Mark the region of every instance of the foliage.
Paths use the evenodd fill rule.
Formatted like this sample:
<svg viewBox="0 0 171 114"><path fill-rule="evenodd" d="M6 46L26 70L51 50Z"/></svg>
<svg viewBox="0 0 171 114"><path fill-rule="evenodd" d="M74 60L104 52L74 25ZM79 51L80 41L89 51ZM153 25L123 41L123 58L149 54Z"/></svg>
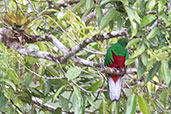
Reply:
<svg viewBox="0 0 171 114"><path fill-rule="evenodd" d="M31 5L27 0L18 0L19 8L13 0L3 0L5 1L0 1L1 15L5 16L9 10L15 13L21 13L20 8L33 21L26 26L29 28L26 32L33 35L51 34L55 36L68 48L72 47L82 41L97 34L101 34L115 30L121 30L122 28L126 28L130 37L127 47L129 48L130 57L125 63L130 67L137 67L137 74L131 74L128 76L123 77L123 91L119 102L111 102L106 91L107 90L106 77L95 68L85 66L76 64L72 60L68 60L68 64L58 64L48 60L19 55L15 50L8 48L1 43L0 48L0 111L4 113L32 113L37 114L41 113L50 114L54 113L59 114L63 112L74 112L77 114L92 113L104 114L123 113L130 114L143 112L143 114L158 113L164 113L168 114L171 110L170 92L171 72L171 34L170 30L171 24L171 9L168 9L170 0L97 0L96 2L92 0L83 0L68 7L61 8L60 10L49 8L49 2L40 0L36 1L31 1ZM101 42L97 41L90 44L83 50L76 54L78 56L87 60L96 61L100 63L104 63L104 54L108 46L116 42L116 37L107 41ZM26 44L25 46L32 49L49 52L51 52L59 55L63 54L49 42L38 42L34 44ZM89 22L84 22L83 19L96 8L96 20L92 20ZM54 79L50 80L41 78L32 73L35 72L39 75L49 77L64 77L64 79ZM64 0L54 0L52 4L57 5L61 4ZM43 102L39 104L33 101L34 96ZM0 25L2 28L8 24L1 20ZM54 107L55 108L46 109L46 103ZM100 54L92 53L93 52L101 53ZM28 69L32 69L31 73ZM107 10L106 13L102 10ZM22 20L27 21L27 19Z"/></svg>

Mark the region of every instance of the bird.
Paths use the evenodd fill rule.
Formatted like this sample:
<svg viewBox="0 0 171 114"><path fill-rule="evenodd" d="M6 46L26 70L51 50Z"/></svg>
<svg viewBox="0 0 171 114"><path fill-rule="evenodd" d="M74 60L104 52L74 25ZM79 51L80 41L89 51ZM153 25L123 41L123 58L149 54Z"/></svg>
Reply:
<svg viewBox="0 0 171 114"><path fill-rule="evenodd" d="M112 68L126 68L125 63L125 61L129 58L129 54L127 49L126 46L128 42L128 38L120 38L117 42L110 47L109 48L107 51L104 62L104 66L106 66ZM106 75L108 82L108 88L110 100L113 102L115 101L119 101L120 100L121 88L121 82L122 84L121 77L123 76L119 75L107 74Z"/></svg>

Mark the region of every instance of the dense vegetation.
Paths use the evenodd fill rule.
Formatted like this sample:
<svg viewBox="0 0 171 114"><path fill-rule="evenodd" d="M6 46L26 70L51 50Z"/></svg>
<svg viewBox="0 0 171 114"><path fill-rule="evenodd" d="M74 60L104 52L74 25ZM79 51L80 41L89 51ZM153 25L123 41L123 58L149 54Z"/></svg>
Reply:
<svg viewBox="0 0 171 114"><path fill-rule="evenodd" d="M148 114L167 114L171 113L171 89L170 87L171 77L171 1L169 0L30 0L1 0L0 3L1 12L0 29L0 113L11 114L59 114L63 113L74 114L96 114L120 114L124 113L129 114L139 113ZM107 80L104 73L111 70L103 66L105 54L108 47L117 42L118 38L128 37L129 41L127 46L130 55L126 63L129 72L122 78L122 90L121 97L119 102L111 102L107 92ZM115 69L112 73L116 73Z"/></svg>

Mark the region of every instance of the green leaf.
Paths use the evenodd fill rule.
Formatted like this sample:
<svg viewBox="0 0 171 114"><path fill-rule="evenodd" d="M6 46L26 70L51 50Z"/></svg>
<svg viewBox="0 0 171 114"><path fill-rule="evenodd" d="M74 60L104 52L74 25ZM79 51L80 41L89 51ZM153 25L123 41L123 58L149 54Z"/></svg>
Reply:
<svg viewBox="0 0 171 114"><path fill-rule="evenodd" d="M82 70L80 67L73 67L69 68L69 69L66 74L66 77L69 79L67 80L71 80L79 76Z"/></svg>
<svg viewBox="0 0 171 114"><path fill-rule="evenodd" d="M62 90L65 86L64 84L63 86L61 86L55 94L53 98L53 101L51 102L54 102L59 94L60 94Z"/></svg>
<svg viewBox="0 0 171 114"><path fill-rule="evenodd" d="M49 80L45 81L44 80L43 88L43 92L45 96L49 94L48 93L50 92L51 85L49 81Z"/></svg>
<svg viewBox="0 0 171 114"><path fill-rule="evenodd" d="M39 50L42 51L47 51L48 48L47 47L44 42L37 42L38 46L39 46Z"/></svg>
<svg viewBox="0 0 171 114"><path fill-rule="evenodd" d="M11 80L3 79L4 82L8 85L12 87L14 91L16 91L16 87L13 82L9 81Z"/></svg>
<svg viewBox="0 0 171 114"><path fill-rule="evenodd" d="M22 84L26 86L30 86L29 85L33 80L33 76L35 76L31 73L26 72L24 75L24 80L22 80Z"/></svg>
<svg viewBox="0 0 171 114"><path fill-rule="evenodd" d="M59 97L59 102L64 111L68 112L69 110L69 101L65 98L62 96Z"/></svg>
<svg viewBox="0 0 171 114"><path fill-rule="evenodd" d="M109 23L109 27L111 31L112 30L114 26L114 21L110 21Z"/></svg>
<svg viewBox="0 0 171 114"><path fill-rule="evenodd" d="M77 114L83 114L84 110L83 112L84 106L83 99L79 88L75 86L73 86L74 90L74 102L73 100L74 104L74 107L73 105L74 111L74 113Z"/></svg>
<svg viewBox="0 0 171 114"><path fill-rule="evenodd" d="M69 83L67 79L59 79L61 80L57 79L53 79L55 80L49 80L52 85L57 87L62 86L68 83ZM59 83L56 83L57 82Z"/></svg>
<svg viewBox="0 0 171 114"><path fill-rule="evenodd" d="M165 26L167 27L171 25L171 22L170 17L169 17L164 13L163 13L160 15L158 16L167 24ZM171 11L170 10L170 12L171 12Z"/></svg>
<svg viewBox="0 0 171 114"><path fill-rule="evenodd" d="M52 66L47 66L46 68L50 73L52 76L58 76L59 75L56 69Z"/></svg>
<svg viewBox="0 0 171 114"><path fill-rule="evenodd" d="M157 28L159 27L154 27L156 28L153 28L147 36L147 38L148 40L156 36L157 33L159 29Z"/></svg>
<svg viewBox="0 0 171 114"><path fill-rule="evenodd" d="M121 18L123 17L118 17L117 22L117 26L120 31L122 27L122 26L124 22L125 21Z"/></svg>
<svg viewBox="0 0 171 114"><path fill-rule="evenodd" d="M94 101L93 100L92 96L91 95L87 95L86 97L89 103L94 107L96 107L96 105Z"/></svg>
<svg viewBox="0 0 171 114"><path fill-rule="evenodd" d="M145 27L146 26L152 22L157 18L155 15L150 14L150 15L145 16L142 20L141 23L141 27Z"/></svg>
<svg viewBox="0 0 171 114"><path fill-rule="evenodd" d="M4 94L0 89L0 111L3 111L4 107L5 107L8 100L4 95Z"/></svg>
<svg viewBox="0 0 171 114"><path fill-rule="evenodd" d="M119 1L121 0L102 0L100 3L101 6L106 4L110 2Z"/></svg>
<svg viewBox="0 0 171 114"><path fill-rule="evenodd" d="M99 27L100 25L100 23L103 16L102 13L102 8L100 6L96 6L96 17L98 25Z"/></svg>
<svg viewBox="0 0 171 114"><path fill-rule="evenodd" d="M103 103L102 105L103 107L102 106L103 114L107 114L107 104L105 98L103 96L103 99L102 103Z"/></svg>
<svg viewBox="0 0 171 114"><path fill-rule="evenodd" d="M117 12L115 8L111 8L102 19L100 25L100 30L104 29L109 23L111 21L115 21L118 17L120 14L118 11Z"/></svg>
<svg viewBox="0 0 171 114"><path fill-rule="evenodd" d="M51 96L48 96L44 98L42 103L41 106L42 106L46 103L53 98L53 95L49 95Z"/></svg>
<svg viewBox="0 0 171 114"><path fill-rule="evenodd" d="M125 4L125 9L128 15L129 21L130 21L132 26L131 27L132 37L136 35L137 33L137 26L138 28L137 23L140 24L140 22L141 18L139 16L136 10L137 9L134 9L130 7L127 7Z"/></svg>
<svg viewBox="0 0 171 114"><path fill-rule="evenodd" d="M168 62L166 60L162 60L161 70L163 78L168 86L169 86L171 78L171 74L169 68Z"/></svg>
<svg viewBox="0 0 171 114"><path fill-rule="evenodd" d="M152 11L150 10L154 9L156 2L155 0L149 0L146 6L148 11L149 10Z"/></svg>
<svg viewBox="0 0 171 114"><path fill-rule="evenodd" d="M37 114L37 112L35 108L33 114Z"/></svg>
<svg viewBox="0 0 171 114"><path fill-rule="evenodd" d="M38 58L31 57L29 56L25 56L25 58L26 62L31 63L37 63L38 62Z"/></svg>
<svg viewBox="0 0 171 114"><path fill-rule="evenodd" d="M149 106L147 102L144 98L139 95L137 95L138 101L138 102L140 109L143 113L144 114L151 114L151 112Z"/></svg>
<svg viewBox="0 0 171 114"><path fill-rule="evenodd" d="M156 38L154 37L149 40L151 44L151 46L157 47L158 46L158 42Z"/></svg>
<svg viewBox="0 0 171 114"><path fill-rule="evenodd" d="M166 5L165 4L166 1L164 0L159 0L158 3L158 12L162 12L164 9Z"/></svg>
<svg viewBox="0 0 171 114"><path fill-rule="evenodd" d="M147 67L146 65L146 70L149 71L149 70L156 61L155 57L154 59L149 58L152 60L149 61Z"/></svg>
<svg viewBox="0 0 171 114"><path fill-rule="evenodd" d="M32 99L32 95L29 90L25 90L20 92L18 90L17 93L18 94L17 97L20 98L21 101L26 103L30 103ZM12 98L14 98L13 96Z"/></svg>
<svg viewBox="0 0 171 114"><path fill-rule="evenodd" d="M86 9L86 10L83 16L81 17L85 17L91 10L93 6L93 0L86 0L86 7L85 5Z"/></svg>
<svg viewBox="0 0 171 114"><path fill-rule="evenodd" d="M41 98L43 97L43 93L42 93L37 89L35 88L31 88L31 93L32 91L33 96Z"/></svg>
<svg viewBox="0 0 171 114"><path fill-rule="evenodd" d="M146 52L144 52L141 57L142 59L142 61L143 65L147 66L149 61L148 62L149 56Z"/></svg>
<svg viewBox="0 0 171 114"><path fill-rule="evenodd" d="M81 1L77 4L76 5L74 10L80 9L81 5L82 7L86 2L86 0L79 0Z"/></svg>
<svg viewBox="0 0 171 114"><path fill-rule="evenodd" d="M136 95L134 94L132 94L129 98L127 102L126 114L135 114L136 108Z"/></svg>
<svg viewBox="0 0 171 114"><path fill-rule="evenodd" d="M52 22L56 24L56 26L59 26L58 22L54 19L48 15L45 15L45 17L49 18Z"/></svg>
<svg viewBox="0 0 171 114"><path fill-rule="evenodd" d="M120 109L121 107L120 102L116 102L116 109L115 110L117 111L114 111L118 114L120 114L119 111L120 113Z"/></svg>
<svg viewBox="0 0 171 114"><path fill-rule="evenodd" d="M157 34L157 39L158 37L159 42L161 42L165 39L164 36L161 32L161 30L159 30Z"/></svg>
<svg viewBox="0 0 171 114"><path fill-rule="evenodd" d="M46 14L46 12L57 12L58 14L59 10L53 9L48 9L44 10L41 12L45 12L41 14Z"/></svg>
<svg viewBox="0 0 171 114"><path fill-rule="evenodd" d="M130 21L133 21L131 22L136 21L139 25L141 21L141 19L138 14L136 10L137 9L134 9L130 7L127 7L126 5L126 10Z"/></svg>
<svg viewBox="0 0 171 114"><path fill-rule="evenodd" d="M131 39L133 40L129 41L126 47L127 48L128 48L140 42L142 40L139 38L134 38L136 39Z"/></svg>
<svg viewBox="0 0 171 114"><path fill-rule="evenodd" d="M163 104L165 107L167 98L167 93L166 89L163 89L161 94L160 95L160 100Z"/></svg>
<svg viewBox="0 0 171 114"><path fill-rule="evenodd" d="M158 71L160 67L161 64L158 62L156 62L150 70L147 76L147 81L146 79L147 83L149 80L153 80L152 79Z"/></svg>
<svg viewBox="0 0 171 114"><path fill-rule="evenodd" d="M54 114L62 114L62 109L58 107L58 108L55 109Z"/></svg>
<svg viewBox="0 0 171 114"><path fill-rule="evenodd" d="M125 61L125 65L128 65L132 63L137 59L135 58L129 58L129 59Z"/></svg>
<svg viewBox="0 0 171 114"><path fill-rule="evenodd" d="M86 0L86 8L87 10L91 10L91 9L93 6L93 0Z"/></svg>
<svg viewBox="0 0 171 114"><path fill-rule="evenodd" d="M11 68L8 70L8 77L17 85L19 85L19 79L17 74L15 70Z"/></svg>
<svg viewBox="0 0 171 114"><path fill-rule="evenodd" d="M91 91L96 91L98 89L102 86L103 82L104 81L100 80L96 82L87 89Z"/></svg>
<svg viewBox="0 0 171 114"><path fill-rule="evenodd" d="M131 56L130 58L135 58L142 54L145 50L146 48L144 44L139 44L138 48L136 50Z"/></svg>
<svg viewBox="0 0 171 114"><path fill-rule="evenodd" d="M23 108L24 104L19 97L16 97L12 98L13 101L16 106L20 108Z"/></svg>
<svg viewBox="0 0 171 114"><path fill-rule="evenodd" d="M143 75L146 70L146 68L142 62L142 61L139 57L138 62L138 69L137 74L139 79L140 79L142 75Z"/></svg>

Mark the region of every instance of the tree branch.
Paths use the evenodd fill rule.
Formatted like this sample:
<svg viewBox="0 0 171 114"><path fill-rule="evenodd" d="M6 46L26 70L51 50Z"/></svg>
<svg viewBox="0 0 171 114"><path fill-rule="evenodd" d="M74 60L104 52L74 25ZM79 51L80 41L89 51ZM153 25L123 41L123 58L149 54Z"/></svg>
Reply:
<svg viewBox="0 0 171 114"><path fill-rule="evenodd" d="M124 34L122 33L127 33L127 30L125 29L123 29L119 31L112 31L112 32L101 35L99 34L95 35L92 37L86 39L82 42L76 45L71 48L70 49L70 50L64 57L62 61L64 61L68 58L72 56L84 48L89 44L98 40L99 41L101 41L109 39L115 37L121 36Z"/></svg>
<svg viewBox="0 0 171 114"><path fill-rule="evenodd" d="M48 104L47 103L42 106L41 106L43 102L42 100L36 97L32 97L32 102L37 105L37 108L41 109L42 108L47 110L51 112L55 111L56 108Z"/></svg>
<svg viewBox="0 0 171 114"><path fill-rule="evenodd" d="M160 87L160 88L164 88L171 89L171 87L168 87L167 85L157 82L153 80L150 80L150 82Z"/></svg>
<svg viewBox="0 0 171 114"><path fill-rule="evenodd" d="M156 21L152 24L153 25L149 27L148 30L152 30L154 28L158 25L159 19L155 20Z"/></svg>
<svg viewBox="0 0 171 114"><path fill-rule="evenodd" d="M71 48L70 49L70 50L63 45L55 36L51 35L45 35L37 36L33 39L35 40L32 40L32 43L39 41L49 41L53 43L55 47L57 47L61 52L62 50L62 52L64 56L62 57L61 58L60 62L63 63L65 63L67 59L71 57L83 49L89 44L96 41L100 41L107 40L114 37L123 36L125 33L127 37L128 35L126 34L128 34L126 29L123 29L119 31L113 31L109 33L106 33L102 35L99 34L95 35L92 37L86 39L80 43L79 43Z"/></svg>
<svg viewBox="0 0 171 114"><path fill-rule="evenodd" d="M106 67L102 64L99 64L99 63L86 60L73 55L84 48L90 43L95 41L98 40L102 41L113 37L121 36L124 31L117 31L109 33L102 35L96 35L92 37L88 38L81 43L72 47L70 51L67 50L69 49L65 47L57 38L52 35L48 35L36 36L33 42L40 41L51 41L59 50L63 52L63 56L60 56L53 53L47 52L43 52L38 50L34 50L29 48L24 47L17 39L18 38L11 38L14 37L10 30L11 29L4 28L0 28L0 42L4 43L6 46L14 49L17 51L22 55L30 56L40 58L45 59L56 62L57 63L65 63L64 59L65 60L69 59L71 56L71 58L75 63L90 67L92 67L96 68L100 71L104 73L112 74L117 75L122 75L126 72L124 68L123 69L119 69ZM135 72L135 70L128 69L127 73L128 72Z"/></svg>
<svg viewBox="0 0 171 114"><path fill-rule="evenodd" d="M102 64L100 64L96 62L89 61L78 57L71 57L71 58L75 63L90 67L97 68L100 72L116 75L122 75L126 73L124 72L129 73L127 74L137 72L137 69L135 68L128 68L127 67L126 72L124 68L122 68L120 69L107 67Z"/></svg>
<svg viewBox="0 0 171 114"><path fill-rule="evenodd" d="M55 47L57 47L61 52L62 50L62 52L65 56L67 52L68 54L68 48L65 47L55 36L51 35L40 35L42 36L38 36L36 37L37 41L49 41L53 43Z"/></svg>

